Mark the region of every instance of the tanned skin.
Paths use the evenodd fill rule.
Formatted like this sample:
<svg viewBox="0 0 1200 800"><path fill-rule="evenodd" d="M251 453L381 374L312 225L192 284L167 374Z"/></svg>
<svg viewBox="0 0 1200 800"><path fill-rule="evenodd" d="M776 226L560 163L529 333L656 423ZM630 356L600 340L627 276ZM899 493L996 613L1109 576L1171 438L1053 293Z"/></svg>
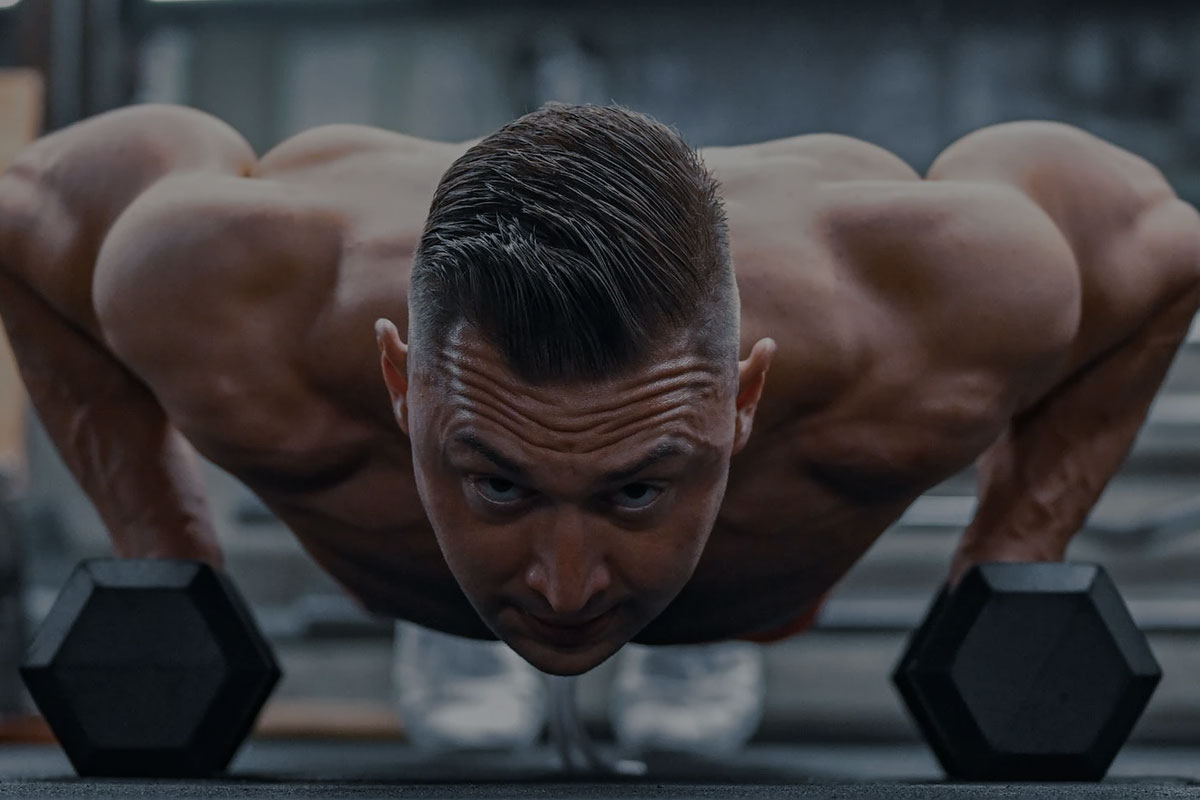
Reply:
<svg viewBox="0 0 1200 800"><path fill-rule="evenodd" d="M430 200L441 173L467 148L348 125L315 129L259 157L225 124L193 110L145 105L95 118L36 142L0 180L0 310L33 402L53 440L100 512L121 556L221 559L197 467L197 451L244 481L292 529L311 555L369 609L463 636L500 637L547 673L577 674L603 661L625 642L676 643L718 640L772 628L802 613L825 593L921 492L974 462L979 465L981 502L949 569L953 580L978 561L1057 561L1126 454L1200 303L1200 220L1150 164L1083 132L1053 123L1012 123L978 131L947 148L923 177L885 150L847 137L814 135L702 153L724 189L741 302L741 361L737 387L678 342L666 342L643 367L600 384L527 386L470 329L458 329L441 353L410 353L406 346L408 274Z"/></svg>

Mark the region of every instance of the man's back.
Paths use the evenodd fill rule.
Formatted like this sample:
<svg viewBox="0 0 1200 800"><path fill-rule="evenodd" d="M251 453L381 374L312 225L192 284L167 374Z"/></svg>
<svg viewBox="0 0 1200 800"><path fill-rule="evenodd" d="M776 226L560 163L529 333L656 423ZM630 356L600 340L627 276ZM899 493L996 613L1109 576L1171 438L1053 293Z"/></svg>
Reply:
<svg viewBox="0 0 1200 800"><path fill-rule="evenodd" d="M61 448L83 447L69 462L98 504L122 552L141 553L152 530L186 530L193 554L212 556L201 500L172 480L186 456L136 446L177 431L200 452L243 479L290 525L317 560L370 607L455 633L488 636L444 565L415 489L409 445L395 425L379 372L372 325L381 316L406 324L408 273L430 199L442 173L466 148L346 126L309 131L256 160L234 133L193 112L150 108L120 112L45 142L0 189L0 260L7 269L1 307L34 399ZM1077 256L1133 247L1118 227L1086 237L1069 223L1081 204L1028 189L1004 138L974 148L969 139L934 165L930 183L878 148L842 137L812 136L704 154L723 187L742 308L742 353L763 336L781 342L749 447L734 460L720 517L695 576L672 607L643 634L646 641L701 640L735 635L779 623L821 596L923 489L972 462L1024 408L1136 327L1144 309L1119 309L1097 298L1132 295L1113 278L1092 280ZM107 165L67 139L90 125L90 139L108 137ZM137 151L129 136L158 142L166 152ZM93 172L71 177L71 160L92 159ZM55 196L33 204L27 195L48 184ZM147 497L167 484L175 497ZM163 139L164 127L192 132ZM1057 130L1037 132L1052 147ZM745 585L781 587L749 594Z"/></svg>

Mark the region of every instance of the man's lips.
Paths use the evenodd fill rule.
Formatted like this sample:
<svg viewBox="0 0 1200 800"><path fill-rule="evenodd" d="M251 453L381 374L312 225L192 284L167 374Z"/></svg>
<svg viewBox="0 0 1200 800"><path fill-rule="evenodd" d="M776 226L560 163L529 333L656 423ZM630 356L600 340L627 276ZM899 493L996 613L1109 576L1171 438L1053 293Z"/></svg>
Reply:
<svg viewBox="0 0 1200 800"><path fill-rule="evenodd" d="M578 646L591 642L603 634L615 617L616 606L601 614L590 619L576 622L565 623L539 617L522 610L517 610L525 627L539 639L548 641L561 646Z"/></svg>

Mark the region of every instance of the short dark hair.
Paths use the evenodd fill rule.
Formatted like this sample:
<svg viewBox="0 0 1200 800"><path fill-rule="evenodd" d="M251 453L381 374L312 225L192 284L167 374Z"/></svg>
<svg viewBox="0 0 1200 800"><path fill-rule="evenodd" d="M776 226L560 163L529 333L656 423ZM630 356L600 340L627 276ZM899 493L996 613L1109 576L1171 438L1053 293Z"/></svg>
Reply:
<svg viewBox="0 0 1200 800"><path fill-rule="evenodd" d="M738 353L739 309L725 214L717 182L677 131L640 113L616 106L551 104L518 119L477 143L451 165L439 183L414 261L410 284L410 339L433 352L442 349L451 330L464 322L503 355L511 372L530 384L594 380L644 366L668 337L684 334L693 351L721 362L735 376Z"/></svg>

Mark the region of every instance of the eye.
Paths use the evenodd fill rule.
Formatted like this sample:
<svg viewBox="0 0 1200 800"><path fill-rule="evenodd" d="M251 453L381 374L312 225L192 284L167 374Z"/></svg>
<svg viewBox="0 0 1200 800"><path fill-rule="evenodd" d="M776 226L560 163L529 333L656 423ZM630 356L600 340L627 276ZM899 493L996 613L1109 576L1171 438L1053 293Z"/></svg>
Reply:
<svg viewBox="0 0 1200 800"><path fill-rule="evenodd" d="M477 492L485 499L494 503L512 503L524 498L524 491L522 487L508 480L497 477L484 477L474 481Z"/></svg>
<svg viewBox="0 0 1200 800"><path fill-rule="evenodd" d="M647 508L654 503L663 492L663 490L650 484L644 483L633 483L624 487L613 496L618 506L630 510L641 510Z"/></svg>

